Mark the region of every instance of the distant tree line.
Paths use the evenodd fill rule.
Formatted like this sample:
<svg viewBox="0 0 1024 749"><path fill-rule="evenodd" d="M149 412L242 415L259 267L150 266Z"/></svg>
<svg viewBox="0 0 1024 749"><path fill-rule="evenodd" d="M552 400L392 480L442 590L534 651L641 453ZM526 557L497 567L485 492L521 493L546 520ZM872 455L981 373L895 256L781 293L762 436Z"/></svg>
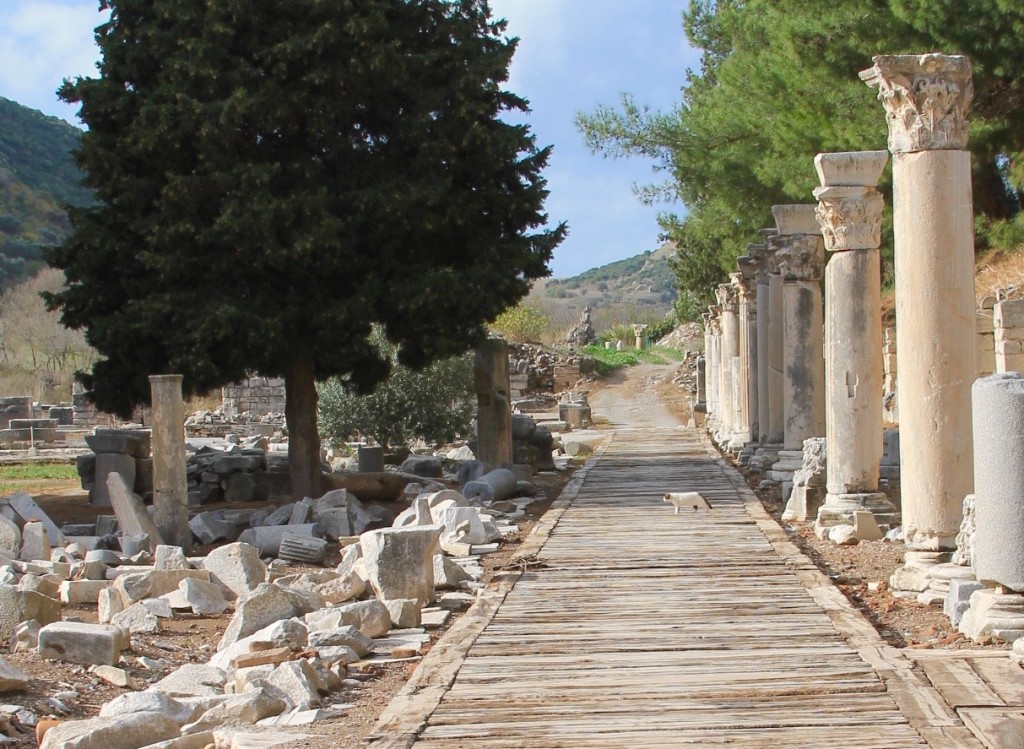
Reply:
<svg viewBox="0 0 1024 749"><path fill-rule="evenodd" d="M692 0L682 15L683 29L691 44L703 51L700 69L687 71L680 104L670 111L652 111L626 93L617 106L602 106L577 118L590 148L608 156L639 156L652 159L667 179L642 190L644 200L675 199L687 206L687 215L664 214L659 221L665 235L679 246L673 264L680 288L695 299L706 300L715 284L724 280L747 243L759 241L758 228L773 225L770 207L777 203L809 202L817 180L810 161L817 152L885 149L887 136L882 108L874 92L858 79L858 72L871 66L872 55L939 51L968 55L974 66L971 142L978 247L1015 247L1024 241L1021 209L1024 198L1024 68L1018 64L1024 49L1024 5L1016 0Z"/></svg>

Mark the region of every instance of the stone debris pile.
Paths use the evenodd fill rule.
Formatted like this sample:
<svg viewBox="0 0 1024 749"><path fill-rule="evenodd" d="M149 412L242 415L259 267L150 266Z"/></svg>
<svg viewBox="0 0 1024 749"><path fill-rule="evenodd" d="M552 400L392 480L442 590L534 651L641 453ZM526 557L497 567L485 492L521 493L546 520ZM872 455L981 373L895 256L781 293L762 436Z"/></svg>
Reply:
<svg viewBox="0 0 1024 749"><path fill-rule="evenodd" d="M88 668L92 677L125 690L94 718L64 721L48 729L41 745L44 749L155 747L247 746L254 728L262 739L294 740L297 734L273 732L337 715L350 706L344 698L377 663L417 661L433 630L446 624L452 613L470 607L483 587L481 555L497 550L500 541L519 532L515 523L533 500L520 495L533 487L510 471L467 460L461 464L463 490L409 485L410 507L396 516L341 489L267 510L243 508L195 514L189 526L202 543L229 542L198 558L146 535L148 512L118 473L108 481L115 517L57 529L28 496L11 497L0 516L0 634L18 652ZM214 653L198 653L177 667L138 654L176 618L230 616ZM26 689L31 677L0 658L0 691ZM341 562L332 568L323 567L329 540L342 542ZM97 624L81 622L72 611L95 606ZM33 726L40 717L23 709L22 723ZM235 462L256 457L241 453L217 458Z"/></svg>

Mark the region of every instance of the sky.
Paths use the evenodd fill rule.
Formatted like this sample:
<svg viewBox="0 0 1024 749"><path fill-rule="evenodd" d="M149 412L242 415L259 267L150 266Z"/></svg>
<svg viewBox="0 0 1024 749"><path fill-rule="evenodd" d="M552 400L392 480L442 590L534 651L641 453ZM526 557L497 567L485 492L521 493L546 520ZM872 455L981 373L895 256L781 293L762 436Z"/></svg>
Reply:
<svg viewBox="0 0 1024 749"><path fill-rule="evenodd" d="M527 120L540 145L555 147L545 174L550 195L545 206L552 222L566 221L570 235L556 251L550 266L555 277L567 276L659 247L657 216L662 211L683 212L681 205L643 206L633 192L634 185L659 181L650 162L642 159L607 159L588 151L574 123L577 112L589 112L603 104L615 105L621 92L631 92L640 104L667 110L679 101L686 70L699 66L699 53L688 47L681 25L682 0L490 0L494 16L509 20L507 33L520 39L507 88L530 100L531 113ZM0 0L0 95L78 125L74 108L59 101L54 92L65 77L94 74L98 54L92 31L102 20L96 0Z"/></svg>

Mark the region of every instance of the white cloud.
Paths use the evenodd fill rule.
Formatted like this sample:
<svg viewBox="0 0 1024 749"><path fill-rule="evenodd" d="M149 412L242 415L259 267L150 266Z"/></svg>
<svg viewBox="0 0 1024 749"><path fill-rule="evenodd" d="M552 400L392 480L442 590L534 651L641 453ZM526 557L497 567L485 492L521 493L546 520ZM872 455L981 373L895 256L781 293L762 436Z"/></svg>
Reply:
<svg viewBox="0 0 1024 749"><path fill-rule="evenodd" d="M72 108L58 101L55 92L64 78L94 74L98 51L93 38L93 29L105 19L99 12L97 0L7 0L0 9L0 94L30 107L74 121Z"/></svg>

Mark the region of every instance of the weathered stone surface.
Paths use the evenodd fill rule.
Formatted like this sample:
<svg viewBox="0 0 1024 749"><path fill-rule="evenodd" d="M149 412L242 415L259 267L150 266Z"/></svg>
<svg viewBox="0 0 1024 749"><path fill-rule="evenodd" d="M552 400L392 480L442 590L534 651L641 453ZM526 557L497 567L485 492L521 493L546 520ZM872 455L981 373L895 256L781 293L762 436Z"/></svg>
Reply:
<svg viewBox="0 0 1024 749"><path fill-rule="evenodd" d="M0 584L0 642L9 642L17 625L21 622L33 619L44 625L59 621L61 617L61 605L59 601L33 591L23 591L11 585Z"/></svg>
<svg viewBox="0 0 1024 749"><path fill-rule="evenodd" d="M40 629L40 624L34 619L19 623L16 627L12 639L11 652L29 652L38 650L38 637Z"/></svg>
<svg viewBox="0 0 1024 749"><path fill-rule="evenodd" d="M154 568L157 570L178 570L191 569L191 566L185 556L184 552L180 546L174 546L161 544L156 546Z"/></svg>
<svg viewBox="0 0 1024 749"><path fill-rule="evenodd" d="M23 690L29 683L30 677L19 669L12 665L2 658L0 658L0 692L10 692Z"/></svg>
<svg viewBox="0 0 1024 749"><path fill-rule="evenodd" d="M279 554L281 541L286 534L299 534L307 536L313 536L316 529L316 524L306 524L302 525L263 526L247 529L239 537L239 541L254 546L262 556L275 556Z"/></svg>
<svg viewBox="0 0 1024 749"><path fill-rule="evenodd" d="M400 599L396 600L387 600L383 601L389 612L392 624L397 628L402 629L412 628L420 626L421 616L421 607L416 599Z"/></svg>
<svg viewBox="0 0 1024 749"><path fill-rule="evenodd" d="M90 669L93 675L111 685L123 688L127 688L133 686L133 681L127 671L118 667L109 665L100 665Z"/></svg>
<svg viewBox="0 0 1024 749"><path fill-rule="evenodd" d="M342 538L352 535L351 527L346 506L321 510L317 513L317 525L325 537L330 541L335 542Z"/></svg>
<svg viewBox="0 0 1024 749"><path fill-rule="evenodd" d="M0 515L0 551L1 551L13 556L18 554L22 548L21 531L17 524L5 516Z"/></svg>
<svg viewBox="0 0 1024 749"><path fill-rule="evenodd" d="M453 589L457 588L460 582L471 580L472 578L461 566L457 564L444 554L435 554L433 558L434 578L434 584L436 589Z"/></svg>
<svg viewBox="0 0 1024 749"><path fill-rule="evenodd" d="M422 608L433 598L433 556L439 550L440 526L420 526L408 528L388 528L365 533L359 538L368 581L378 598L385 600L416 598Z"/></svg>
<svg viewBox="0 0 1024 749"><path fill-rule="evenodd" d="M121 595L125 607L135 602L150 598L157 598L177 590L180 583L183 579L191 578L209 582L211 577L209 570L186 569L172 570L153 570L148 572L124 574L118 576L111 587Z"/></svg>
<svg viewBox="0 0 1024 749"><path fill-rule="evenodd" d="M286 696L291 708L309 709L320 704L319 692L318 687L322 682L307 661L303 660L281 663L266 679L266 683L283 692Z"/></svg>
<svg viewBox="0 0 1024 749"><path fill-rule="evenodd" d="M118 663L121 651L130 646L128 633L116 626L62 621L48 624L42 627L39 633L38 652L43 658L87 665L114 665Z"/></svg>
<svg viewBox="0 0 1024 749"><path fill-rule="evenodd" d="M477 480L466 483L463 488L463 493L467 500L472 500L476 499L482 502L487 503L504 499L510 496L516 487L517 479L510 470L499 468L489 472Z"/></svg>
<svg viewBox="0 0 1024 749"><path fill-rule="evenodd" d="M301 648L307 644L308 631L305 623L301 619L294 618L274 622L255 633L239 640L215 654L209 661L209 665L224 669L228 668L232 660L239 655L249 652L252 645L257 642L265 646L278 647L285 646Z"/></svg>
<svg viewBox="0 0 1024 749"><path fill-rule="evenodd" d="M218 646L220 650L276 621L298 617L323 607L323 599L314 594L286 589L273 584L263 583L250 593L238 599L235 612Z"/></svg>
<svg viewBox="0 0 1024 749"><path fill-rule="evenodd" d="M180 725L192 721L197 707L177 700L170 696L160 692L146 691L144 692L127 692L104 704L99 713L99 717L114 717L141 712L156 712L168 716Z"/></svg>
<svg viewBox="0 0 1024 749"><path fill-rule="evenodd" d="M115 475L122 477L122 483L129 487L133 487L135 482L135 460L132 456L116 453L103 453L95 455L94 472L94 480L90 493L90 500L93 505L102 506L111 506L113 501L109 486L109 477Z"/></svg>
<svg viewBox="0 0 1024 749"><path fill-rule="evenodd" d="M22 544L19 558L25 561L42 560L48 560L50 556L51 544L49 536L43 524L39 522L27 522L22 531Z"/></svg>
<svg viewBox="0 0 1024 749"><path fill-rule="evenodd" d="M350 648L360 657L367 656L372 650L373 640L354 626L343 626L336 629L316 631L309 633L308 645L313 648L346 646Z"/></svg>
<svg viewBox="0 0 1024 749"><path fill-rule="evenodd" d="M179 726L173 719L158 712L137 712L114 717L102 717L85 720L63 722L51 728L40 745L40 749L136 749L174 738L179 737Z"/></svg>
<svg viewBox="0 0 1024 749"><path fill-rule="evenodd" d="M390 614L384 604L376 598L337 606L308 615L305 620L311 631L330 630L347 625L354 626L368 637L375 638L387 634L391 625Z"/></svg>
<svg viewBox="0 0 1024 749"><path fill-rule="evenodd" d="M288 706L285 700L275 694L269 689L257 688L242 694L233 695L224 701L212 707L201 715L195 722L184 727L183 733L192 734L230 726L252 725L263 718L278 715L286 710Z"/></svg>
<svg viewBox="0 0 1024 749"><path fill-rule="evenodd" d="M101 594L111 586L107 580L85 580L67 580L62 582L59 587L59 596L61 601L68 604L97 604Z"/></svg>
<svg viewBox="0 0 1024 749"><path fill-rule="evenodd" d="M316 588L316 592L321 595L326 603L337 604L357 598L362 595L366 588L366 582L355 570L320 584Z"/></svg>
<svg viewBox="0 0 1024 749"><path fill-rule="evenodd" d="M441 478L443 474L443 467L441 459L433 456L428 456L412 455L403 462L400 469L401 472L429 478Z"/></svg>
<svg viewBox="0 0 1024 749"><path fill-rule="evenodd" d="M229 592L227 597L234 598L249 593L266 581L267 574L266 565L261 561L259 551L254 547L244 543L234 543L216 549L209 553L203 563L203 568L212 574L213 581L221 585Z"/></svg>
<svg viewBox="0 0 1024 749"><path fill-rule="evenodd" d="M147 511L140 498L131 491L125 478L117 473L111 473L106 480L111 502L121 529L126 535L147 534L153 547L163 543L160 533Z"/></svg>
<svg viewBox="0 0 1024 749"><path fill-rule="evenodd" d="M326 556L328 542L324 539L306 535L286 532L281 537L278 555L281 559L307 564L322 564Z"/></svg>
<svg viewBox="0 0 1024 749"><path fill-rule="evenodd" d="M181 581L179 589L195 614L200 615L217 615L224 612L228 606L221 587L214 583L190 578Z"/></svg>
<svg viewBox="0 0 1024 749"><path fill-rule="evenodd" d="M211 665L193 664L185 664L151 686L148 691L181 697L196 696L196 697L222 695L227 676L224 670Z"/></svg>
<svg viewBox="0 0 1024 749"><path fill-rule="evenodd" d="M189 526L195 536L204 545L212 544L220 540L231 538L236 532L234 525L218 518L208 511L195 515L189 522Z"/></svg>
<svg viewBox="0 0 1024 749"><path fill-rule="evenodd" d="M141 602L137 602L111 617L110 623L114 626L127 630L133 634L152 634L162 630L160 619Z"/></svg>

